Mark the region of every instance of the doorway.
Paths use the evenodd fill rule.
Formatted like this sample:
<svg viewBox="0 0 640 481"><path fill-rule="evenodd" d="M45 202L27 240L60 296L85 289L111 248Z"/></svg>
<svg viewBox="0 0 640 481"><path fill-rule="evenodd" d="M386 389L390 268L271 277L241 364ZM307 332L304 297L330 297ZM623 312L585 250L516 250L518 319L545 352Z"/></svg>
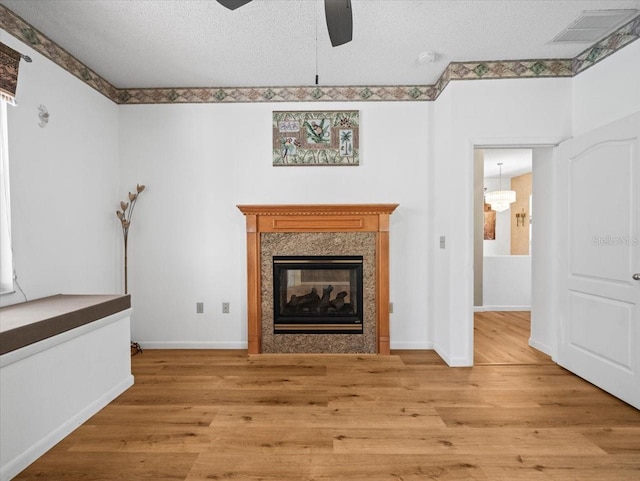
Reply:
<svg viewBox="0 0 640 481"><path fill-rule="evenodd" d="M531 299L532 259L531 254L533 182L533 149L506 147L484 148L474 148L474 183L475 187L474 208L474 262L475 266L474 293L474 365L501 364L532 364L552 362L550 358L529 346L531 334ZM489 204L490 197L486 193L502 192L506 197L513 196L506 202Z"/></svg>

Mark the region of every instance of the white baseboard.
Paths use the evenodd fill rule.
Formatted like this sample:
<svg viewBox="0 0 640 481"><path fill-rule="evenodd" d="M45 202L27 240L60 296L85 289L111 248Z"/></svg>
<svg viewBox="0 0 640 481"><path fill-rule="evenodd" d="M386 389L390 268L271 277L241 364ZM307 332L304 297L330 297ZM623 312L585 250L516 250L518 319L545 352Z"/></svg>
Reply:
<svg viewBox="0 0 640 481"><path fill-rule="evenodd" d="M466 358L451 358L447 363L449 367L471 367L473 366L473 362L471 359L471 361Z"/></svg>
<svg viewBox="0 0 640 481"><path fill-rule="evenodd" d="M485 312L485 307L483 306L474 306L474 312Z"/></svg>
<svg viewBox="0 0 640 481"><path fill-rule="evenodd" d="M247 349L247 341L180 341L142 341L137 341L143 349L210 349L214 350L235 349Z"/></svg>
<svg viewBox="0 0 640 481"><path fill-rule="evenodd" d="M8 481L14 477L90 418L134 384L134 376L130 375L81 411L77 413L57 428L21 454L10 461L5 465L0 468L0 481Z"/></svg>
<svg viewBox="0 0 640 481"><path fill-rule="evenodd" d="M474 307L474 311L477 312L501 311L531 311L531 305L486 305L484 306L479 306L483 311L476 311L476 307Z"/></svg>
<svg viewBox="0 0 640 481"><path fill-rule="evenodd" d="M529 338L528 345L540 351L549 356L553 357L553 354L551 346L535 341L533 338Z"/></svg>
<svg viewBox="0 0 640 481"><path fill-rule="evenodd" d="M449 367L473 367L473 361L466 358L453 358L448 356L443 353L443 351L436 346L434 346L434 349L438 355L442 358Z"/></svg>

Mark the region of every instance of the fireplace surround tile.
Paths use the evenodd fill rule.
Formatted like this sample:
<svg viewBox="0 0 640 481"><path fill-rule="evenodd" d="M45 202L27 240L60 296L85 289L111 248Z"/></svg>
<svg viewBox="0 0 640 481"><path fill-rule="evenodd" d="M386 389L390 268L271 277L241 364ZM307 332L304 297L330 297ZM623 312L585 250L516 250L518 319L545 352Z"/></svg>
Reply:
<svg viewBox="0 0 640 481"><path fill-rule="evenodd" d="M371 232L350 232L346 233L334 232L327 233L323 232L304 233L291 232L287 233L262 233L260 242L261 249L262 323L262 353L375 353L377 348L376 331L376 291L375 276L376 234ZM273 255L357 255L363 257L363 299L364 311L363 334L273 334Z"/></svg>

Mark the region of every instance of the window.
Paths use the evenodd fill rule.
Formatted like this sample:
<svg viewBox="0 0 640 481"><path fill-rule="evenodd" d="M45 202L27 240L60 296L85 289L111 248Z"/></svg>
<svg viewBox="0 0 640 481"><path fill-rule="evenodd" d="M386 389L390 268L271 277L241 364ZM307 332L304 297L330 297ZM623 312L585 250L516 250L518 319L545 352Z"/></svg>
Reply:
<svg viewBox="0 0 640 481"><path fill-rule="evenodd" d="M7 106L6 102L0 100L0 294L13 292L13 266L11 240L11 233L9 175L8 148L7 119Z"/></svg>

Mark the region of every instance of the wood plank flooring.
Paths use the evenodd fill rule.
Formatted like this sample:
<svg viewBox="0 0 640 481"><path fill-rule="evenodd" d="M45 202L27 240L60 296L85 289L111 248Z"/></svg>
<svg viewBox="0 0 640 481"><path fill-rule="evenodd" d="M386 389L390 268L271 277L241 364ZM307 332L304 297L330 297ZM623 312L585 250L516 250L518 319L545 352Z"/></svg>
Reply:
<svg viewBox="0 0 640 481"><path fill-rule="evenodd" d="M533 348L528 345L530 334L530 312L523 311L493 312L475 312L474 317L474 365L523 364L553 363L550 357Z"/></svg>
<svg viewBox="0 0 640 481"><path fill-rule="evenodd" d="M245 351L147 351L131 358L136 384L19 475L17 480L64 481L109 480L127 481L210 480L291 481L375 480L512 481L637 481L640 477L640 412L551 363L448 368L433 351L395 351L392 356L358 355L247 355Z"/></svg>

